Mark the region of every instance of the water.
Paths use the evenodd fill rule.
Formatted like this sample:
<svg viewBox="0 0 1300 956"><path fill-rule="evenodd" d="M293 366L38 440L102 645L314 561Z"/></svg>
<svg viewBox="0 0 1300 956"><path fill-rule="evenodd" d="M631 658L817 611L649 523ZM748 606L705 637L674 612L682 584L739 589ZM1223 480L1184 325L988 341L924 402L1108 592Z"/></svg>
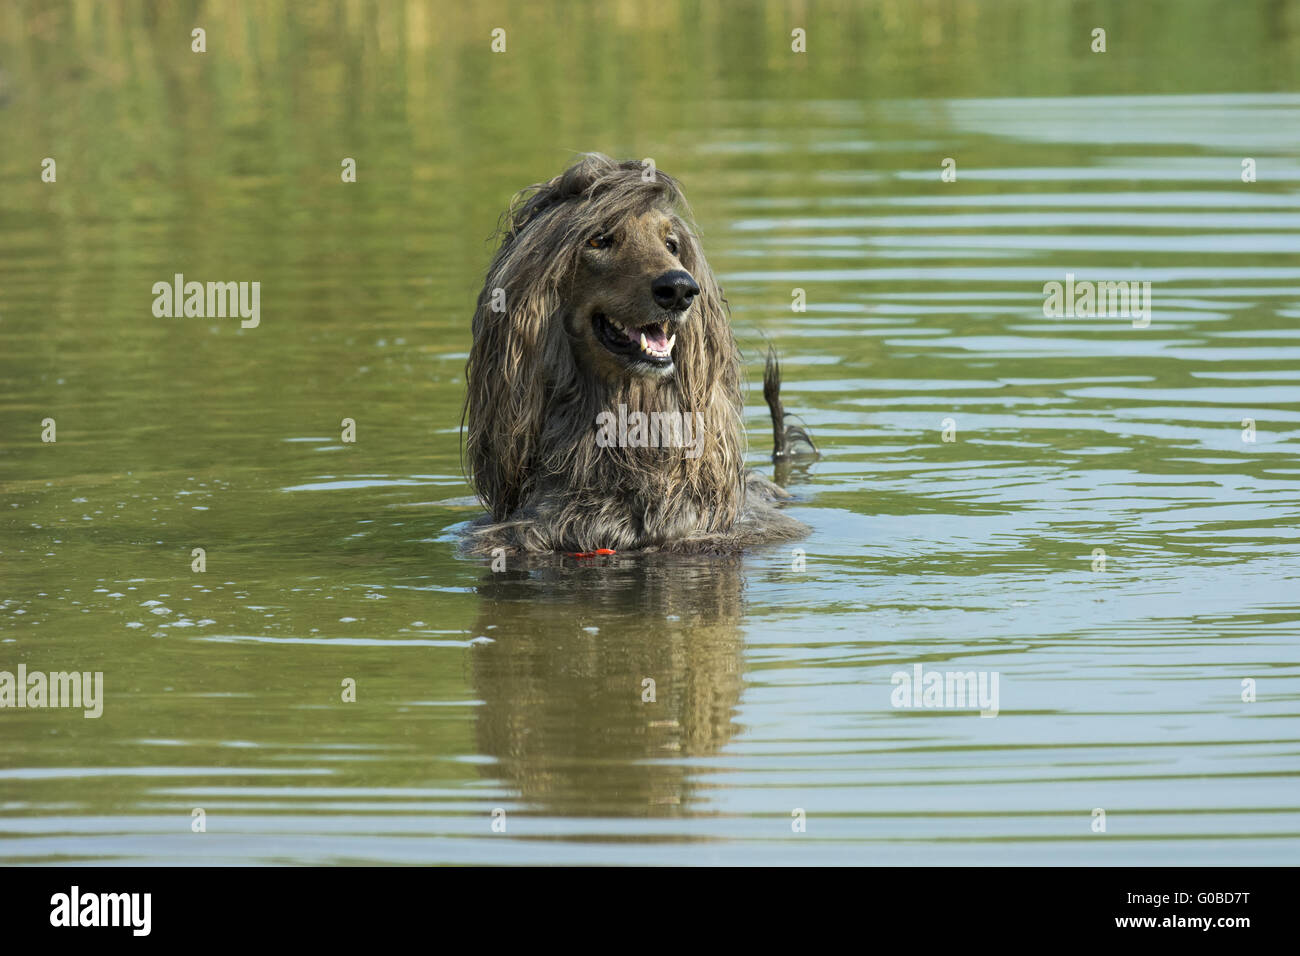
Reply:
<svg viewBox="0 0 1300 956"><path fill-rule="evenodd" d="M809 53L790 54L785 6L567 4L559 11L407 4L207 12L208 53L189 52L189 19L69 2L41 14L0 11L0 669L103 671L104 716L52 709L0 711L0 858L7 862L324 863L1291 863L1300 837L1296 541L1300 436L1300 102L1296 5L1183 3L1179 19L1119 4L821 5L808 15ZM510 194L588 149L654 160L683 181L751 361L769 337L785 357L787 401L819 438L823 459L785 477L813 536L799 543L731 561L619 557L501 573L455 554L456 531L476 513L459 468L458 427L471 307L491 248L484 241ZM194 280L260 280L262 322L153 318L151 286L179 271ZM1044 317L1043 285L1066 277L1152 283L1152 319ZM892 674L924 670L997 672L998 714L891 706ZM749 398L750 462L766 470L770 433L757 389ZM1110 52L1088 53L1089 30L1110 24ZM508 28L508 53L489 53L490 29ZM357 159L357 184L339 182L342 158ZM57 159L57 183L38 179L45 156ZM957 182L940 181L942 158L956 159ZM57 443L40 442L45 417L56 419Z"/></svg>

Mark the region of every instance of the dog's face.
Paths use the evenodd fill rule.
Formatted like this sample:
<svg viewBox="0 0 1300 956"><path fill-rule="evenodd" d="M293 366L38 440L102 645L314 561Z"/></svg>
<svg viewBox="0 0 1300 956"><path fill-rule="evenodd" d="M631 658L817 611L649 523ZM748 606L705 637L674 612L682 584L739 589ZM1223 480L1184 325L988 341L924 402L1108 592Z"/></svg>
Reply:
<svg viewBox="0 0 1300 956"><path fill-rule="evenodd" d="M688 240L682 222L664 211L653 209L627 218L600 233L583 237L568 298L566 325L579 362L606 381L624 377L667 378L675 372L673 353L680 337L690 334L700 288L695 279L684 267L678 256Z"/></svg>

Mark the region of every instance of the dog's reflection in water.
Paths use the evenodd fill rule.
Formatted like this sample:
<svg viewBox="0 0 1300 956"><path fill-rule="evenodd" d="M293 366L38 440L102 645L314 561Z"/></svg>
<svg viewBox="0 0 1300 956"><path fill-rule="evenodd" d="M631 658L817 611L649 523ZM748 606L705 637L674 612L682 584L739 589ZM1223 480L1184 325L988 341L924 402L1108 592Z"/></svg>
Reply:
<svg viewBox="0 0 1300 956"><path fill-rule="evenodd" d="M658 559L648 555L635 558L607 557L525 572L489 573L480 585L481 609L475 632L492 640L473 647L473 684L484 703L477 721L478 749L498 762L484 771L503 780L536 808L552 814L674 815L700 802L691 782L705 769L686 759L712 756L731 738L741 689L742 650L738 626L743 586L739 557Z"/></svg>

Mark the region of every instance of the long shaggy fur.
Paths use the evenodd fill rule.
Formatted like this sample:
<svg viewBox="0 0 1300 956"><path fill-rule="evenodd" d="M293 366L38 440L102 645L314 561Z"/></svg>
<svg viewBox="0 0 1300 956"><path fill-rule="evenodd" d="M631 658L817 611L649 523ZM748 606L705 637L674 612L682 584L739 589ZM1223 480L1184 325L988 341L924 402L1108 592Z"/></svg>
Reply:
<svg viewBox="0 0 1300 956"><path fill-rule="evenodd" d="M787 493L744 468L745 436L742 425L741 364L723 298L694 233L675 211L686 205L676 180L657 170L647 180L642 165L590 153L558 177L520 192L502 219L502 242L489 268L472 323L473 342L467 366L466 450L472 485L489 514L472 526L469 547L480 554L498 547L525 552L616 550L736 551L754 543L800 537L808 529L772 506ZM608 378L593 373L574 344L571 301L583 243L589 237L655 208L671 215L681 245L676 257L700 288L673 352L675 369L666 379L630 375ZM597 415L617 411L620 404L632 411L701 413L703 451L694 458L683 448L601 447L597 441Z"/></svg>

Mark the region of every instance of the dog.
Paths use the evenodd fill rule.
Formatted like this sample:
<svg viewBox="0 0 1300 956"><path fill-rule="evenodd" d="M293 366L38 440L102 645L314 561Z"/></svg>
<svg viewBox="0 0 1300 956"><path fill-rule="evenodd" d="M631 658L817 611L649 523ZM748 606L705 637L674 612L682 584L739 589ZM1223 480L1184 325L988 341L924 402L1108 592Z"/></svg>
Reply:
<svg viewBox="0 0 1300 956"><path fill-rule="evenodd" d="M627 552L735 553L757 545L801 538L811 529L780 510L789 493L746 467L740 358L721 291L705 259L678 182L649 163L623 162L592 152L552 180L521 190L500 221L501 240L478 298L466 371L467 393L461 422L470 481L487 514L469 526L465 544L470 553ZM773 418L776 459L816 450L805 430L784 425L778 361L769 349L763 390Z"/></svg>

